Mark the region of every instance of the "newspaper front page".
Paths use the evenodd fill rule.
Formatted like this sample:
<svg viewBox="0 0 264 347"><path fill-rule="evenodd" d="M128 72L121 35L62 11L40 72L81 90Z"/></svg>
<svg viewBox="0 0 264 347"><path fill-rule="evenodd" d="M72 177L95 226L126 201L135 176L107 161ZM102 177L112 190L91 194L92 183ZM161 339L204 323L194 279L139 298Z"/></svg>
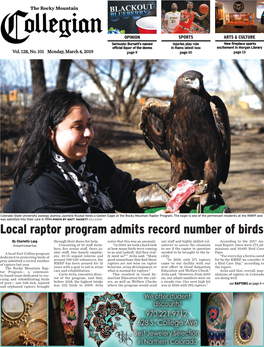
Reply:
<svg viewBox="0 0 264 347"><path fill-rule="evenodd" d="M263 345L264 232L263 213L264 205L263 62L264 5L256 1L162 1L125 0L119 1L27 1L3 1L1 5L1 174L1 240L0 263L1 319L1 346L43 345L54 346L72 345L87 346L150 346ZM33 76L41 77L41 71L34 75L31 66L43 62L47 90L54 90L61 61L68 62L69 73L67 88L81 93L90 105L95 135L93 145L111 157L118 168L143 181L156 182L165 187L171 178L171 164L163 160L154 149L149 149L138 126L142 107L149 98L155 98L169 106L173 100L175 81L183 74L184 83L189 83L185 71L194 70L203 75L204 88L211 95L217 95L228 110L231 132L231 157L228 178L220 187L224 201L220 206L213 202L200 210L196 207L186 213L166 213L162 210L134 212L71 213L63 210L56 213L28 212L2 212L13 190L13 181L5 177L23 134L24 121L35 92ZM219 133L203 133L207 120L206 111L201 111L195 124L198 142L221 135L226 142L226 134L216 121L219 113L211 106ZM31 206L38 203L25 192L18 198ZM157 118L149 116L153 126L162 127ZM125 101L133 99L137 101L129 108ZM187 122L186 126L191 134L194 125ZM189 98L186 107L196 107ZM197 150L191 141L191 153ZM175 112L183 106L178 103ZM125 104L127 113L121 111ZM223 162L216 169L222 170Z"/></svg>

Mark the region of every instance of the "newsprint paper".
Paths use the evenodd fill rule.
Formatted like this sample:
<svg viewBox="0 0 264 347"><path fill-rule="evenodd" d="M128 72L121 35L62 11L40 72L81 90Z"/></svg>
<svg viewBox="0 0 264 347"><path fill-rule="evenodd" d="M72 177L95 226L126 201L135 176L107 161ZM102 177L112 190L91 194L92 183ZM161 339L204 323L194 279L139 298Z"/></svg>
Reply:
<svg viewBox="0 0 264 347"><path fill-rule="evenodd" d="M43 345L54 346L72 345L85 346L168 346L245 345L263 346L264 232L264 115L264 66L262 60L264 48L264 3L255 0L187 1L140 0L54 1L10 1L2 0L0 13L1 103L1 214L0 280L1 302L1 346ZM32 65L43 62L47 91L55 88L61 60L69 61L68 89L80 92L90 105L95 134L93 145L111 157L118 168L143 181L159 183L164 188L170 180L172 166L146 145L139 125L142 107L148 98L160 99L169 106L172 101L176 81L179 76L187 83L186 71L194 70L203 75L203 84L209 94L218 96L228 110L231 132L231 158L227 181L219 185L224 201L220 206L214 202L200 209L196 207L189 212L164 213L164 209L157 211L102 213L43 212L37 209L27 213L2 212L12 192L14 181L6 176L17 148L23 140L24 121L38 83L32 85ZM198 142L221 135L228 142L227 135L218 123L218 133L205 133L206 111L202 111L195 122ZM34 198L26 193L18 198L23 206L23 200L34 206ZM124 120L122 110L133 97L135 102ZM187 107L197 108L189 99ZM152 122L161 127L157 116ZM185 123L188 131L195 124ZM219 114L213 109L215 120ZM176 141L168 143L176 148Z"/></svg>

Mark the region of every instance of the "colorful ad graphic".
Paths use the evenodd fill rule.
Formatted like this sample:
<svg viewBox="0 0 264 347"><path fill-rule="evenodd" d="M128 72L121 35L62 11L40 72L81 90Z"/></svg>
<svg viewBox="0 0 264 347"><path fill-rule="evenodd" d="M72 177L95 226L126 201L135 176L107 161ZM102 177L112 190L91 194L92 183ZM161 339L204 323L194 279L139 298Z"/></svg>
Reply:
<svg viewBox="0 0 264 347"><path fill-rule="evenodd" d="M156 1L108 1L108 34L156 34L158 25L156 13Z"/></svg>
<svg viewBox="0 0 264 347"><path fill-rule="evenodd" d="M85 303L86 313L86 317L84 324L87 329L86 334L86 345L91 346L101 346L106 347L122 345L127 346L156 346L165 345L172 346L179 345L183 346L200 345L200 324L199 320L200 314L200 298L197 293L153 292L113 293L107 292L103 294L93 293L86 293Z"/></svg>

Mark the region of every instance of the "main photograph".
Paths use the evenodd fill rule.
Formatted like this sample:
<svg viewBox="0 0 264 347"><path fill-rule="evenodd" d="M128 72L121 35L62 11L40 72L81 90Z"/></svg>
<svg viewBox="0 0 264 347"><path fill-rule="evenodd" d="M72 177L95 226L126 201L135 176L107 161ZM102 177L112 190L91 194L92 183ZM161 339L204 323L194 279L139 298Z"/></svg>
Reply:
<svg viewBox="0 0 264 347"><path fill-rule="evenodd" d="M225 213L263 213L264 170L263 155L264 150L263 79L264 64L261 60L57 60L1 60L1 212L8 213Z"/></svg>

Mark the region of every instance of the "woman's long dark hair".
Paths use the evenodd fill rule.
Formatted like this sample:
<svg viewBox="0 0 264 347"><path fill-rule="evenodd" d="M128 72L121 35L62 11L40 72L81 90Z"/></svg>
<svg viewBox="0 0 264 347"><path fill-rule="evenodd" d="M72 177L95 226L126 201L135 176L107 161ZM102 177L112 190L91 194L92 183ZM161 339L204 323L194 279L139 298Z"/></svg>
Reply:
<svg viewBox="0 0 264 347"><path fill-rule="evenodd" d="M82 104L90 111L90 106L83 98L80 93L72 92L62 89L55 89L46 93L37 100L36 101L30 110L25 125L25 133L20 150L15 157L11 167L12 172L15 176L15 183L18 184L25 170L30 169L31 173L27 181L31 184L50 164L50 150L51 142L47 139L48 129L50 128L55 131L58 124L62 122L69 113L72 107L77 105Z"/></svg>

